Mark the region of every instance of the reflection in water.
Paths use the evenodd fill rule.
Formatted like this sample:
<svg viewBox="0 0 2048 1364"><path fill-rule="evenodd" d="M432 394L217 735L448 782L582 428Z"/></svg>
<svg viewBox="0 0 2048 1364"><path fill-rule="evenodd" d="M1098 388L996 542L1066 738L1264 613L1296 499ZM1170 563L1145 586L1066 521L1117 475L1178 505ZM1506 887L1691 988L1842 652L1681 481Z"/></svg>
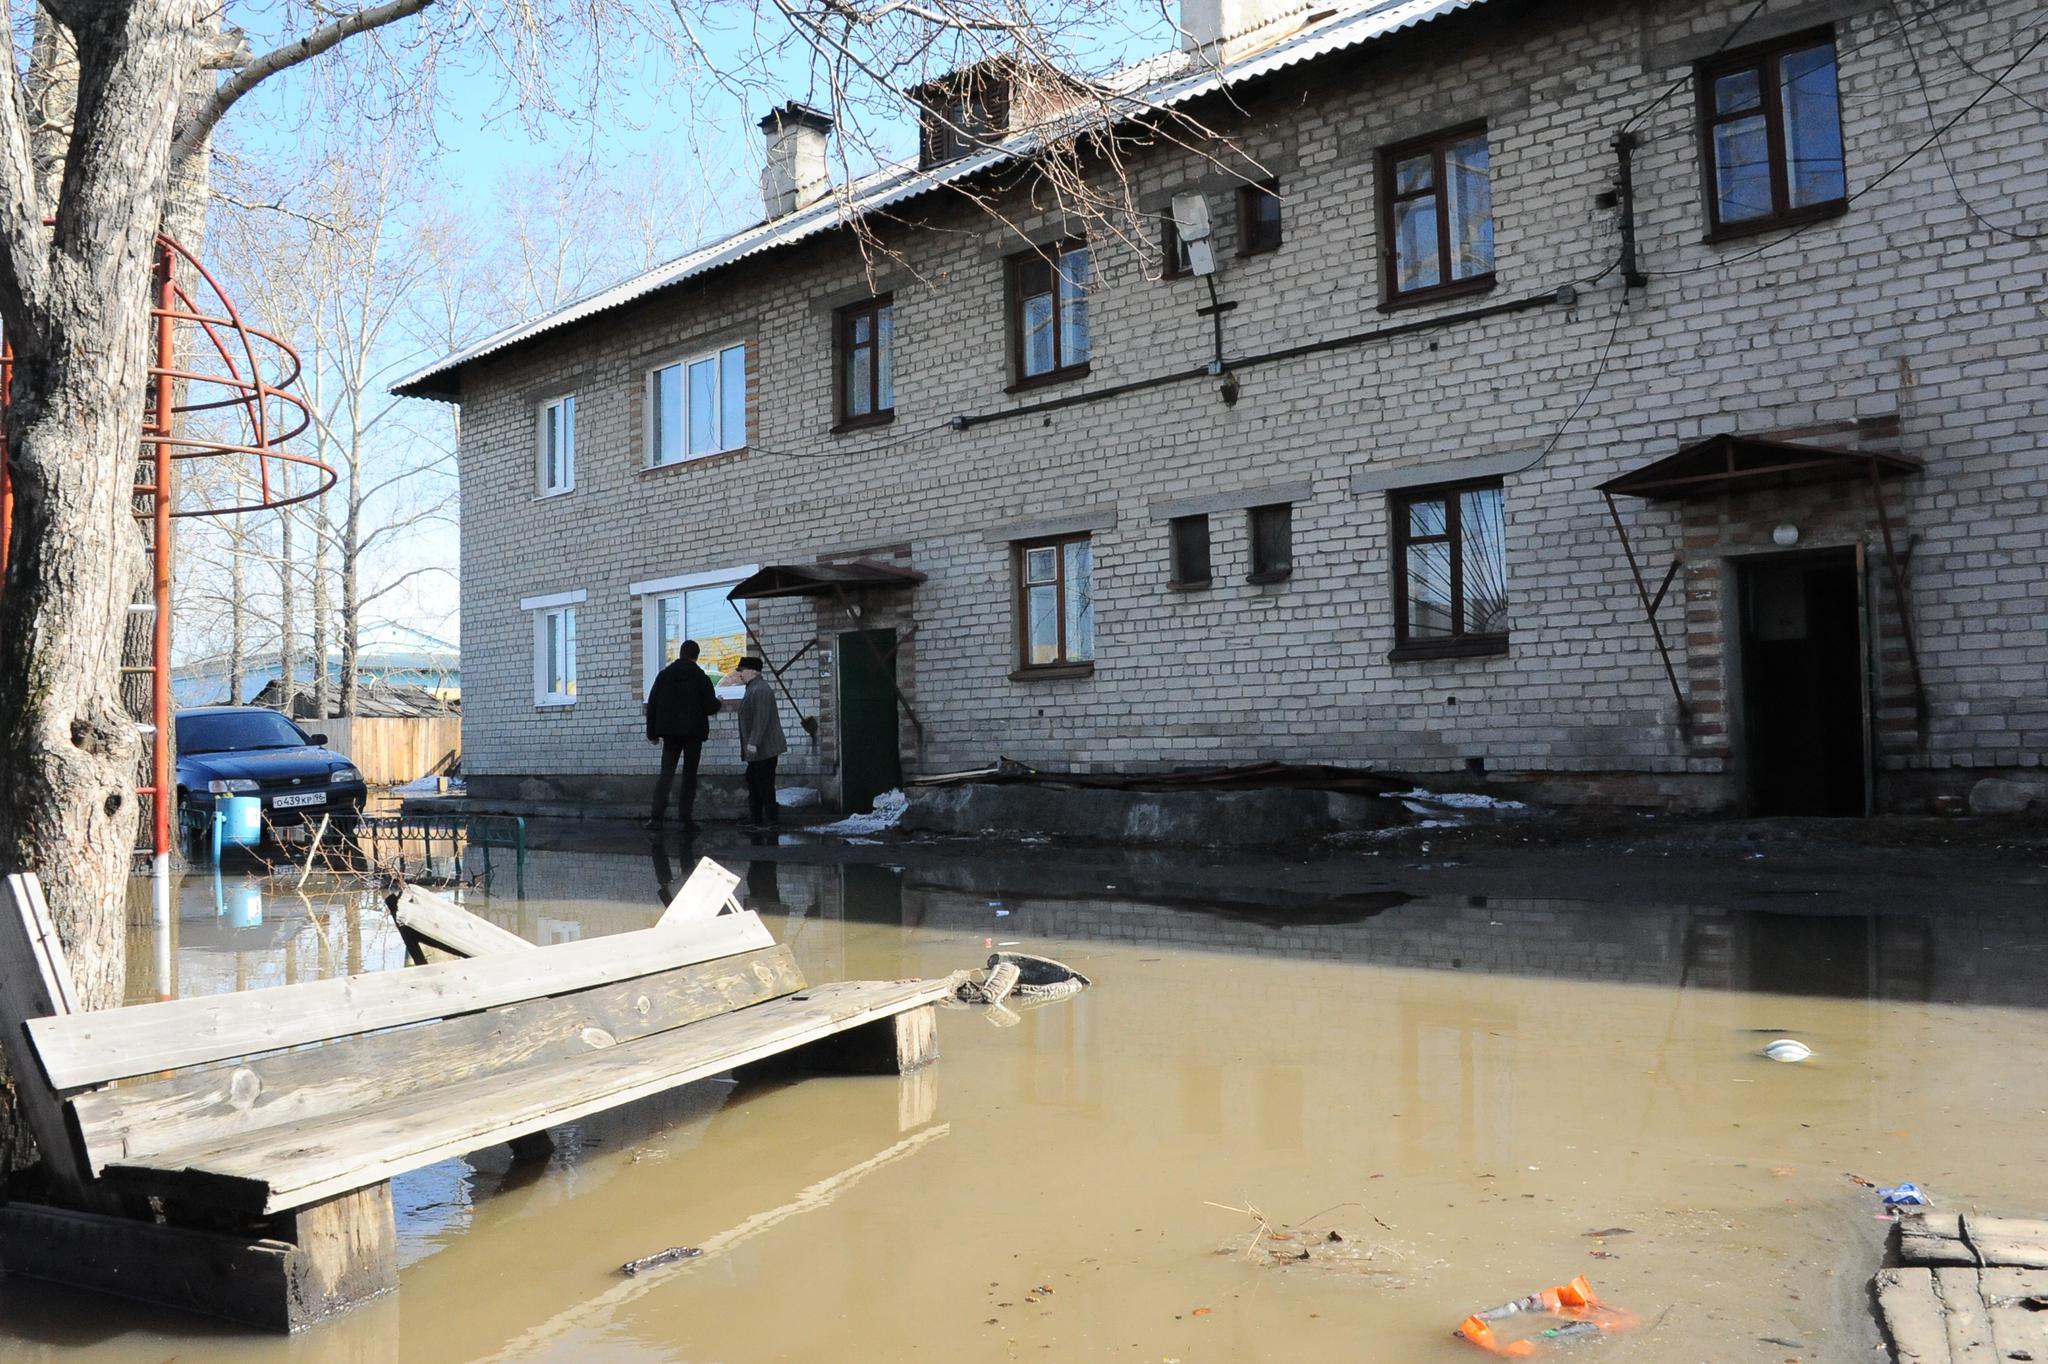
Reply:
<svg viewBox="0 0 2048 1364"><path fill-rule="evenodd" d="M1883 1228L1841 1170L1931 1186L1945 1205L2036 1214L2048 1056L2038 979L2048 915L1943 908L1939 915L1824 915L1526 899L1417 900L1358 914L1198 913L1128 897L1061 898L939 873L769 862L747 865L742 890L815 980L940 974L981 961L996 940L1072 962L1098 987L998 1031L967 1010L941 1015L941 1065L919 1077L759 1077L709 1082L559 1131L547 1164L518 1166L501 1147L396 1181L405 1270L402 1295L290 1342L247 1337L16 1282L0 1282L0 1356L155 1362L173 1355L231 1360L889 1361L904 1360L1464 1361L1448 1330L1469 1309L1578 1273L1663 1327L1601 1344L1603 1361L1783 1359L1762 1337L1797 1340L1808 1364L1871 1358L1863 1289ZM271 882L259 920L237 923L195 878L168 933L130 951L134 997L245 988L398 964L403 949L371 895L294 896ZM658 916L640 854L535 853L526 899L469 895L469 907L535 941L644 928ZM1243 1222L1213 1202L1338 1228L1374 1252L1348 1267L1281 1269L1242 1260ZM627 1282L615 1266L672 1245L718 1246L719 1254ZM1817 1060L1786 1067L1756 1057L1760 1027L1813 1045ZM655 881L672 883L696 853L656 842ZM1587 1229L1630 1227L1593 1261Z"/></svg>

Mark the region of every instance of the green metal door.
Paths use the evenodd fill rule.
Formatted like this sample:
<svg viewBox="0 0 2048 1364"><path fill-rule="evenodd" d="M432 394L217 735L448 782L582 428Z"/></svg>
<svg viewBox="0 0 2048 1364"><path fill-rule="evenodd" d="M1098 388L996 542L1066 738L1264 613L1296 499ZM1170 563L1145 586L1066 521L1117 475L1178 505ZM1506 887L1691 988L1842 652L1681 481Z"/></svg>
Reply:
<svg viewBox="0 0 2048 1364"><path fill-rule="evenodd" d="M850 813L869 810L876 795L899 787L901 780L895 674L896 633L892 628L841 633L837 641L838 727L843 808Z"/></svg>

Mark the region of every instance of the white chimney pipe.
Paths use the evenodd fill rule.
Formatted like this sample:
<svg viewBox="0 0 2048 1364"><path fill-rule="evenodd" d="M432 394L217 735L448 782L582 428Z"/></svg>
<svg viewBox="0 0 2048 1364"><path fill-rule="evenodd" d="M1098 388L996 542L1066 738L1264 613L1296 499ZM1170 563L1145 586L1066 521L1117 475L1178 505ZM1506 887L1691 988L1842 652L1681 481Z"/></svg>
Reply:
<svg viewBox="0 0 2048 1364"><path fill-rule="evenodd" d="M1299 28L1301 19L1311 10L1310 0L1181 0L1180 15L1187 48L1202 52L1210 60L1222 64L1290 35Z"/></svg>
<svg viewBox="0 0 2048 1364"><path fill-rule="evenodd" d="M830 189L826 152L827 138L835 126L831 116L809 106L792 101L766 115L759 124L766 141L766 159L761 182L765 214L770 221L820 201Z"/></svg>

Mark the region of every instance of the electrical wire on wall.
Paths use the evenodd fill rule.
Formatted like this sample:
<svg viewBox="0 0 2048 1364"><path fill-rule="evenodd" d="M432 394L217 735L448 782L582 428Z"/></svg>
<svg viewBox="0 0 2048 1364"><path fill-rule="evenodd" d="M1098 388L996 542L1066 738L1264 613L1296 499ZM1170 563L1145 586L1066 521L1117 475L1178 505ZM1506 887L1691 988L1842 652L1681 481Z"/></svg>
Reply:
<svg viewBox="0 0 2048 1364"><path fill-rule="evenodd" d="M1934 135L1934 144L1956 198L1974 222L1986 230L2013 240L2029 242L2048 239L2048 229L2029 231L2005 227L1992 221L1979 211L1964 189L1943 135L1947 129L1941 128ZM1937 119L1933 95L1923 68L1919 52L1911 37L1909 25L1896 0L1888 0L1888 6L1897 24L1901 41L1906 48L1930 127L1935 127ZM2001 79L1992 79L1991 86L2013 93Z"/></svg>

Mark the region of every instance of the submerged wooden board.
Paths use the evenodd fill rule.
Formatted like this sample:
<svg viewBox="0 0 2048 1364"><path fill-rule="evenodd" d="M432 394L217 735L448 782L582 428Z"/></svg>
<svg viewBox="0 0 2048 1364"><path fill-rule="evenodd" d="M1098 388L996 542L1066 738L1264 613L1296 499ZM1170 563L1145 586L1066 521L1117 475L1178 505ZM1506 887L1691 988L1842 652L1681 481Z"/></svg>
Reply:
<svg viewBox="0 0 2048 1364"><path fill-rule="evenodd" d="M245 1139L262 1129L360 1111L416 1092L543 1062L571 1058L803 990L805 981L788 947L776 946L589 990L532 1000L410 1027L331 1041L321 1045L129 1082L78 1096L72 1101L94 1172L113 1162L138 1162L165 1151Z"/></svg>
<svg viewBox="0 0 2048 1364"><path fill-rule="evenodd" d="M654 974L775 944L754 913L718 916L682 934L658 928L427 966L36 1020L27 1026L50 1081L60 1091L73 1092L113 1081L415 1023Z"/></svg>
<svg viewBox="0 0 2048 1364"><path fill-rule="evenodd" d="M1900 1219L1898 1249L1900 1259L1910 1265L1947 1266L1976 1266L1982 1264L2048 1269L2048 1222L2032 1219L1970 1216L1968 1242L1962 1235L1959 1215L1948 1213L1914 1213Z"/></svg>
<svg viewBox="0 0 2048 1364"><path fill-rule="evenodd" d="M1897 1364L1952 1364L1942 1305L1936 1293L1932 1271L1924 1268L1897 1268L1880 1270L1875 1282L1881 1318Z"/></svg>
<svg viewBox="0 0 2048 1364"><path fill-rule="evenodd" d="M143 1165L110 1164L103 1173L108 1180L247 1213L273 1213L384 1180L398 1173L534 1132L743 1065L872 1022L932 1004L949 992L944 981L842 982L584 1055L439 1087L372 1110L274 1129L217 1148L170 1151Z"/></svg>
<svg viewBox="0 0 2048 1364"><path fill-rule="evenodd" d="M707 857L701 859L685 883L671 900L658 923L658 927L673 928L714 918L730 899L740 877Z"/></svg>
<svg viewBox="0 0 2048 1364"><path fill-rule="evenodd" d="M458 956L477 956L500 951L537 950L537 945L476 915L453 901L416 886L407 886L392 907L393 917L401 927Z"/></svg>

